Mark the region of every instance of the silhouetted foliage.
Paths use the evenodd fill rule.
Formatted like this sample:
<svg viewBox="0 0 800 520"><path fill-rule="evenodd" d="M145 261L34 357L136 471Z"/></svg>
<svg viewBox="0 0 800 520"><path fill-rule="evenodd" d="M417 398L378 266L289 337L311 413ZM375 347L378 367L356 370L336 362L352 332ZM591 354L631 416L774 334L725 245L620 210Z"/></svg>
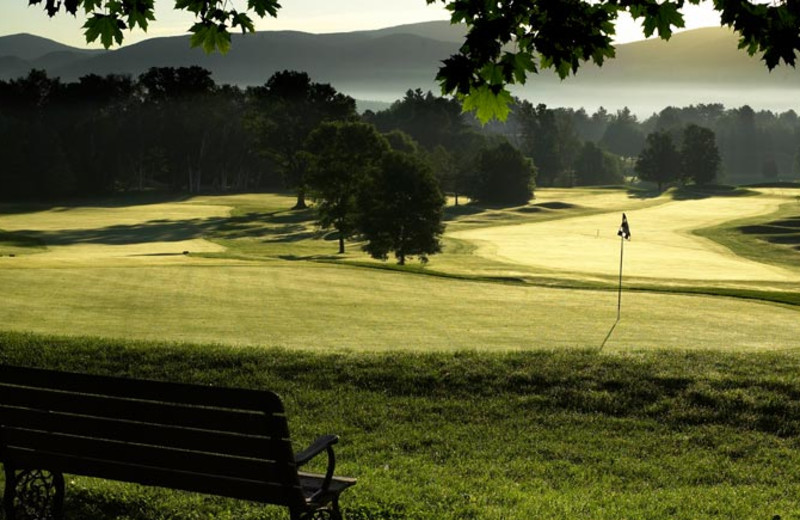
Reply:
<svg viewBox="0 0 800 520"><path fill-rule="evenodd" d="M532 158L537 168L537 181L539 185L548 186L554 186L557 180L567 172L572 170L572 165L580 145L576 132L572 124L572 120L560 111L549 109L543 104L535 106L526 101L521 101L515 109L513 119L518 126L521 138L520 149L525 155Z"/></svg>
<svg viewBox="0 0 800 520"><path fill-rule="evenodd" d="M640 180L654 182L658 185L658 190L663 191L663 185L679 178L681 164L680 155L669 133L665 132L655 132L647 135L645 147L638 157L635 168Z"/></svg>
<svg viewBox="0 0 800 520"><path fill-rule="evenodd" d="M691 124L684 129L682 145L680 152L682 177L684 181L690 180L699 185L704 185L712 182L716 179L721 161L717 147L714 132L710 129Z"/></svg>
<svg viewBox="0 0 800 520"><path fill-rule="evenodd" d="M415 155L391 150L383 156L379 167L368 180L360 194L360 208L359 231L367 242L362 248L374 258L386 260L389 253L393 253L401 266L409 256L416 256L426 263L428 256L441 251L440 237L445 229L442 222L445 199L439 188L438 183L429 165Z"/></svg>
<svg viewBox="0 0 800 520"><path fill-rule="evenodd" d="M338 232L339 254L345 253L345 240L356 232L360 208L358 204L359 193L378 169L382 156L389 151L389 143L372 125L361 122L325 122L318 127L309 135L307 147L310 154L310 174L309 183L314 198L317 202L320 226L324 228L333 228Z"/></svg>
<svg viewBox="0 0 800 520"><path fill-rule="evenodd" d="M485 149L480 152L477 158L476 170L471 180L467 194L471 198L482 203L497 205L518 205L525 204L532 198L535 175L535 171L531 160L527 158L518 150L508 143L504 142L494 147Z"/></svg>
<svg viewBox="0 0 800 520"><path fill-rule="evenodd" d="M455 142L467 127L463 117L461 104L454 100L433 95L430 91L425 93L420 89L407 91L402 99L393 103L390 108L376 113L368 120L382 132L388 132L392 130L400 130L409 135L425 149L430 150L438 146L452 148Z"/></svg>
<svg viewBox="0 0 800 520"><path fill-rule="evenodd" d="M616 115L612 116L599 143L601 147L615 154L626 157L635 157L639 155L644 145L645 138L636 118L627 107L622 110L617 111Z"/></svg>
<svg viewBox="0 0 800 520"><path fill-rule="evenodd" d="M355 102L351 97L338 93L331 85L312 82L307 73L293 71L276 72L263 86L249 89L248 93L253 109L250 115L251 125L255 132L259 150L276 164L283 176L287 186L295 190L297 194L295 209L306 209L305 194L307 187L308 163L305 150L305 143L310 133L323 122L352 120L356 117Z"/></svg>
<svg viewBox="0 0 800 520"><path fill-rule="evenodd" d="M591 141L586 141L583 145L575 161L574 165L575 179L576 185L604 185L621 183L624 180L620 170L619 159L608 152L604 151Z"/></svg>

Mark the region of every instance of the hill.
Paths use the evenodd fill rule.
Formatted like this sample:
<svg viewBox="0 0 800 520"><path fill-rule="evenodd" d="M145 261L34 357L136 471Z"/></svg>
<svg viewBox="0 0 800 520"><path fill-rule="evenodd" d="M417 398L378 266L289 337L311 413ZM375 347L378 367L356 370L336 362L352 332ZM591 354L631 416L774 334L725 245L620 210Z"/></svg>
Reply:
<svg viewBox="0 0 800 520"><path fill-rule="evenodd" d="M439 90L434 78L441 61L457 51L465 29L445 21L436 21L374 30L343 33L315 34L293 31L269 31L233 36L233 48L227 56L207 55L197 49L191 49L185 36L152 39L111 51L89 51L68 47L42 38L26 35L0 36L0 79L12 78L31 68L42 68L68 82L87 74L125 73L137 75L154 66L202 66L212 71L217 82L243 86L262 84L276 71L290 69L307 71L316 81L331 83L338 89L360 99L391 101L397 99L409 88ZM616 59L608 61L602 68L586 64L576 75L562 82L552 73L546 72L532 78L528 85L514 90L521 97L553 106L628 107L655 110L670 104L676 105L711 102L779 109L796 108L796 90L800 85L800 72L785 66L770 73L760 60L737 49L737 37L728 29L716 27L680 32L668 42L656 39L618 45Z"/></svg>

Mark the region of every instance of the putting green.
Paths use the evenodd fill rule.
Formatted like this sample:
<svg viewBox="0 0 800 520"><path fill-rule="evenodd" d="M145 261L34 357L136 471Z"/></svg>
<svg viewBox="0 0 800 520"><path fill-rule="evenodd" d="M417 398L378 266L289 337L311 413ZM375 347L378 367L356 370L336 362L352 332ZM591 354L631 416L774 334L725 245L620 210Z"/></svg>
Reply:
<svg viewBox="0 0 800 520"><path fill-rule="evenodd" d="M614 276L619 270L620 240L616 234L621 218L621 212L626 210L633 238L624 245L624 271L626 276L670 280L795 282L800 280L799 272L744 259L710 240L694 235L692 231L740 218L770 214L786 197L768 193L747 197L725 197L678 201L672 200L653 206L635 209L636 204L627 204L623 193L614 193L602 198L589 199L592 203L603 202L603 208L619 208L614 212L524 224L458 231L451 234L453 238L469 241L478 246L476 254L512 264L529 266L555 272Z"/></svg>

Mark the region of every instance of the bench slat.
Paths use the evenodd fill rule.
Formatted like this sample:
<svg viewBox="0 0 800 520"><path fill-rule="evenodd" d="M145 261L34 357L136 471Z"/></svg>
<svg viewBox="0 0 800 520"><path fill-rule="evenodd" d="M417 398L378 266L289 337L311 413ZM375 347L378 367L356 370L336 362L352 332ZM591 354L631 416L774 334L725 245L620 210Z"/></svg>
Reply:
<svg viewBox="0 0 800 520"><path fill-rule="evenodd" d="M63 473L88 476L141 484L223 496L285 506L301 506L304 502L302 489L298 486L276 485L266 483L164 469L150 468L89 459L80 459L57 454L21 450L9 448L7 453L19 467L28 467L41 468Z"/></svg>
<svg viewBox="0 0 800 520"><path fill-rule="evenodd" d="M4 365L0 365L0 381L21 386L48 388L81 393L105 395L127 398L150 400L164 400L179 403L227 408L284 413L284 408L279 396L270 391L220 387L207 387L196 385L93 375Z"/></svg>
<svg viewBox="0 0 800 520"><path fill-rule="evenodd" d="M18 408L0 405L0 416L4 425L11 427L19 427L47 431L57 431L67 434L145 444L247 457L266 458L272 451L292 452L290 440L283 438L270 439L268 430L258 435L243 435L234 433L211 431L120 420L109 418L99 418L23 408Z"/></svg>
<svg viewBox="0 0 800 520"><path fill-rule="evenodd" d="M255 481L280 483L286 480L286 475L296 473L296 466L285 461L279 463L271 460L236 457L151 446L63 435L59 433L55 433L13 428L3 428L3 434L8 448L17 448L67 456L99 460L127 465L145 466L151 468L166 468L178 471L216 475Z"/></svg>
<svg viewBox="0 0 800 520"><path fill-rule="evenodd" d="M252 411L234 411L212 408L199 409L199 407L151 401L138 401L102 396L67 393L42 389L26 389L0 384L0 402L12 406L40 409L101 417L109 417L142 422L257 435L270 429L270 422L265 414Z"/></svg>

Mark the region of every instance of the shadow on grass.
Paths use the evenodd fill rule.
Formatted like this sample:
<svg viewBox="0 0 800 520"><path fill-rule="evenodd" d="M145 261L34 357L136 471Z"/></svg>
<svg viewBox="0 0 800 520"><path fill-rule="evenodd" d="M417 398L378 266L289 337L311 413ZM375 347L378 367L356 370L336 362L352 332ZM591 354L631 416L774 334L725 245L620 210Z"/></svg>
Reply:
<svg viewBox="0 0 800 520"><path fill-rule="evenodd" d="M800 216L776 220L762 224L750 225L742 226L736 229L744 234L749 235L753 235L760 239L770 243L791 246L796 250L800 250Z"/></svg>
<svg viewBox="0 0 800 520"><path fill-rule="evenodd" d="M674 189L671 193L673 200L696 200L705 199L713 197L733 197L752 196L759 195L755 191L735 186L727 185L710 185L700 186L692 185Z"/></svg>
<svg viewBox="0 0 800 520"><path fill-rule="evenodd" d="M795 352L752 353L653 351L630 356L608 355L586 350L528 351L505 353L466 351L430 353L406 352L374 353L347 352L319 353L274 349L187 345L84 338L69 339L0 332L0 360L4 363L119 376L296 392L300 389L311 397L334 391L337 401L360 408L363 394L383 396L377 407L417 397L431 403L474 403L475 410L494 410L503 417L525 414L586 414L587 418L604 416L648 420L678 430L695 426L717 425L744 431L758 431L783 438L800 435L800 359ZM462 407L436 406L443 419L461 423Z"/></svg>
<svg viewBox="0 0 800 520"><path fill-rule="evenodd" d="M122 224L96 228L80 229L67 229L50 231L32 230L20 230L13 233L0 233L0 242L15 241L29 246L46 244L59 245L86 244L127 245L154 242L176 242L207 237L212 237L228 239L263 238L267 242L294 242L318 237L320 233L311 231L309 227L313 222L313 210L298 211L283 211L268 213L251 212L246 214L230 217L213 217L177 220L157 219L135 224Z"/></svg>

